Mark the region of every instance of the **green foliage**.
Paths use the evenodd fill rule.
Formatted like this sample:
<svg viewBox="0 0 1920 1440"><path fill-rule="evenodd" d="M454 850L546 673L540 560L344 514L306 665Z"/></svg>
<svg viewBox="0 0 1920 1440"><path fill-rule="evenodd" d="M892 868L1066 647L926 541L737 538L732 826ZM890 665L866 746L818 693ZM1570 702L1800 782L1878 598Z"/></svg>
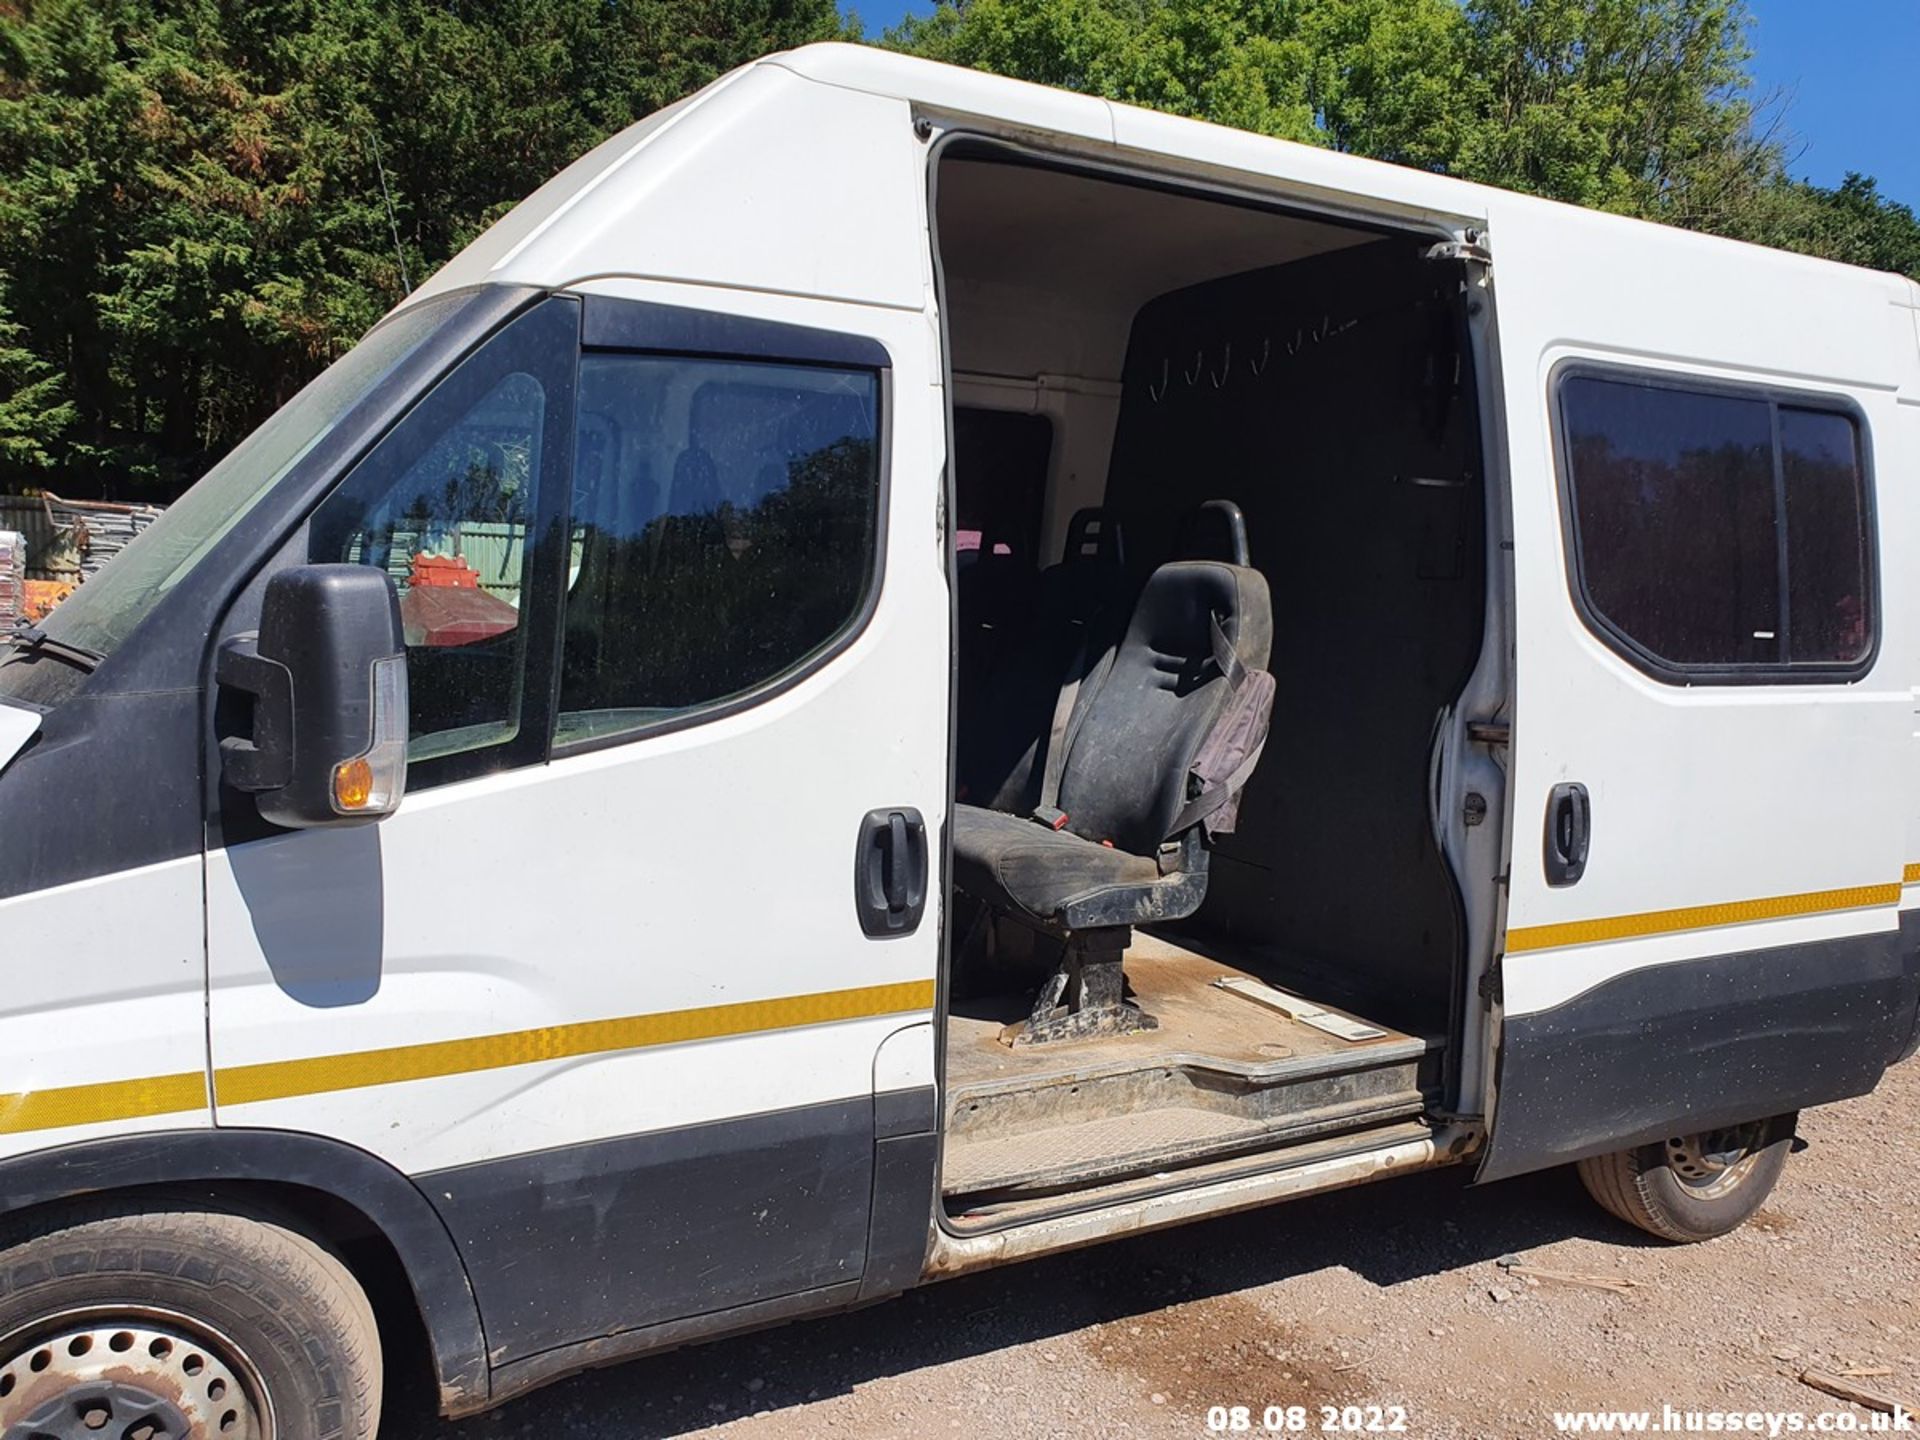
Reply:
<svg viewBox="0 0 1920 1440"><path fill-rule="evenodd" d="M419 281L519 199L605 136L760 53L844 33L833 0L170 0L0 0L0 489L37 481L64 492L168 495L193 478L351 343L404 293L403 275Z"/></svg>
<svg viewBox="0 0 1920 1440"><path fill-rule="evenodd" d="M1920 275L1911 211L1880 198L1870 180L1853 179L1831 192L1793 182L1749 82L1745 0L1261 0L1248 7L1203 0L942 0L931 16L909 20L885 38L900 49L1568 201Z"/></svg>
<svg viewBox="0 0 1920 1440"><path fill-rule="evenodd" d="M1920 280L1920 220L1913 209L1880 196L1875 180L1850 173L1839 187L1828 189L1797 181L1770 185L1724 232L1742 238L1870 268L1904 273Z"/></svg>
<svg viewBox="0 0 1920 1440"><path fill-rule="evenodd" d="M0 484L164 497L201 472L425 276L525 194L608 134L762 52L851 33L831 0L0 0ZM1859 176L1830 191L1792 180L1748 86L1744 0L942 0L933 14L892 31L884 43L920 54L1319 145L1920 276L1920 221Z"/></svg>

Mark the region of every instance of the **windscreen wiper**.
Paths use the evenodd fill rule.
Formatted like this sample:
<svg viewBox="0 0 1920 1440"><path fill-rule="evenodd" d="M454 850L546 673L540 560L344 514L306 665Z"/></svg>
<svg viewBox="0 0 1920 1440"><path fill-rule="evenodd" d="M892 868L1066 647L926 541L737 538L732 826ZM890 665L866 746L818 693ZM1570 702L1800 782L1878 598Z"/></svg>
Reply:
<svg viewBox="0 0 1920 1440"><path fill-rule="evenodd" d="M54 638L24 617L16 619L8 639L12 644L38 653L42 652L58 657L90 674L105 657L98 652Z"/></svg>

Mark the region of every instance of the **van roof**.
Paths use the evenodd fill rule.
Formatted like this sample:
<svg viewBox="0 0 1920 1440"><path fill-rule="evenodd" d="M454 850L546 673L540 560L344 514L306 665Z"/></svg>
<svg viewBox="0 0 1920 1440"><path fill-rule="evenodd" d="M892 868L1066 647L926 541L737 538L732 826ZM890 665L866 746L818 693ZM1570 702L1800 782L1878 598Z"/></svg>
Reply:
<svg viewBox="0 0 1920 1440"><path fill-rule="evenodd" d="M1065 151L1273 193L1298 203L1434 229L1485 227L1498 257L1501 219L1578 228L1598 244L1644 251L1653 243L1723 263L1741 254L1763 284L1795 273L1833 285L1856 276L1895 304L1912 305L1920 289L1908 280L1611 214L862 45L827 42L773 54L732 72L610 138L546 183L413 293L411 300L484 281L560 288L591 277L622 275L736 286L915 309L924 305L925 186L902 187L904 150L919 144L894 118L900 108ZM838 165L822 159L835 154L862 156Z"/></svg>
<svg viewBox="0 0 1920 1440"><path fill-rule="evenodd" d="M1407 167L917 57L865 45L825 42L767 56L757 64L782 67L813 80L903 100L925 112L954 117L976 117L1044 135L1071 137L1254 175L1285 175L1292 183L1365 196L1450 216L1485 219L1490 187Z"/></svg>

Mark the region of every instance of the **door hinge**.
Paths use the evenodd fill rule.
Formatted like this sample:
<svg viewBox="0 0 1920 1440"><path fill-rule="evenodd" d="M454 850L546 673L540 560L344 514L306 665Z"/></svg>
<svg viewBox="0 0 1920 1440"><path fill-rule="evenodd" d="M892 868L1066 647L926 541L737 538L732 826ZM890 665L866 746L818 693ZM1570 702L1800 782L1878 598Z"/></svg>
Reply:
<svg viewBox="0 0 1920 1440"><path fill-rule="evenodd" d="M1485 245L1478 231L1468 230L1462 238L1437 243L1424 252L1427 260L1471 263L1490 268L1492 260L1490 249Z"/></svg>
<svg viewBox="0 0 1920 1440"><path fill-rule="evenodd" d="M1499 958L1494 961L1482 974L1476 987L1479 996L1485 1005L1490 1007L1499 998L1501 987L1501 970Z"/></svg>
<svg viewBox="0 0 1920 1440"><path fill-rule="evenodd" d="M1469 742L1494 747L1505 747L1511 742L1511 725L1505 722L1491 721L1469 721L1466 727Z"/></svg>

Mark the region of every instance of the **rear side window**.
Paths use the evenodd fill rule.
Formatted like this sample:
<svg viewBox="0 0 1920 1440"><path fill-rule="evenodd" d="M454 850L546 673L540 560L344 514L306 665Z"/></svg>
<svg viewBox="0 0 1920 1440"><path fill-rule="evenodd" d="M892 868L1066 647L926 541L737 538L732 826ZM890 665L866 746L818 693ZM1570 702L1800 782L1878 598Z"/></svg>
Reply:
<svg viewBox="0 0 1920 1440"><path fill-rule="evenodd" d="M878 373L822 366L632 354L589 354L581 360L570 564L565 608L556 744L593 741L660 725L746 697L803 671L855 629L876 588L881 493Z"/></svg>
<svg viewBox="0 0 1920 1440"><path fill-rule="evenodd" d="M1663 381L1575 373L1559 384L1561 438L1576 596L1594 630L1640 666L1665 679L1827 678L1860 670L1873 648L1872 579L1867 488L1858 423L1851 413L1796 404L1765 392L1680 387Z"/></svg>

